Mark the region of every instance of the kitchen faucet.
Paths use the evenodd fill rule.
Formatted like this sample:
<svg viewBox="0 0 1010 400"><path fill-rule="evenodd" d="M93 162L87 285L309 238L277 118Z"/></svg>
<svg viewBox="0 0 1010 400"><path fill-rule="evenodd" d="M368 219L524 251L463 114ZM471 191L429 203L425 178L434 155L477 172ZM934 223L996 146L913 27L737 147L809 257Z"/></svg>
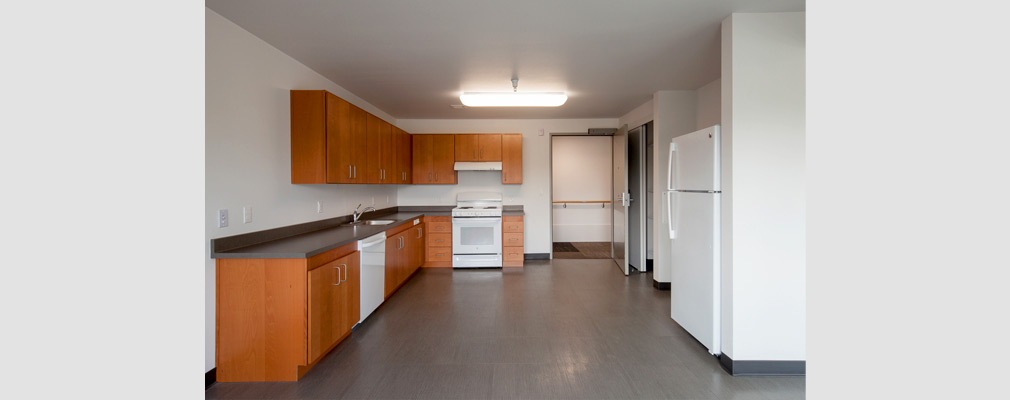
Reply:
<svg viewBox="0 0 1010 400"><path fill-rule="evenodd" d="M374 207L369 206L359 213L358 210L361 206L361 204L359 204L356 208L352 215L353 219L352 223L357 223L360 217L365 213L371 211L375 211Z"/></svg>

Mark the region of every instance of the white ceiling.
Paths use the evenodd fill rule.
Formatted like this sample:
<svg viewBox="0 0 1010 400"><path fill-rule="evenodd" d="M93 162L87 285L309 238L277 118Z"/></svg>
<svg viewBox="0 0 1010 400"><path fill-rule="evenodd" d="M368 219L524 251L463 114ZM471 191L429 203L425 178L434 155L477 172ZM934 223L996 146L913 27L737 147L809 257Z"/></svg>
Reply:
<svg viewBox="0 0 1010 400"><path fill-rule="evenodd" d="M616 118L649 100L656 90L695 89L720 77L719 31L721 21L733 12L765 12L804 11L804 0L513 0L503 1L459 0L207 0L208 7L348 90L396 118ZM519 78L519 91L566 91L569 101L559 108L451 108L462 91L510 91L513 74Z"/></svg>

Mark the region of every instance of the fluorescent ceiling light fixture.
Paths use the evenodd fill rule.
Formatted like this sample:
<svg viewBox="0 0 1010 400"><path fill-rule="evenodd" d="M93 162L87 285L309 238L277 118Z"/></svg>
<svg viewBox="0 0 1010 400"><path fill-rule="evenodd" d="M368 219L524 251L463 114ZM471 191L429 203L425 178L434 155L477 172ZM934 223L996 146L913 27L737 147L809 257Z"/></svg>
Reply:
<svg viewBox="0 0 1010 400"><path fill-rule="evenodd" d="M460 100L465 106L472 107L555 107L563 105L567 100L567 95L559 92L541 93L517 93L518 78L512 78L513 93L491 92L465 92L460 96Z"/></svg>
<svg viewBox="0 0 1010 400"><path fill-rule="evenodd" d="M463 105L470 107L555 107L563 105L567 100L567 95L560 93L488 93L466 92L459 97Z"/></svg>

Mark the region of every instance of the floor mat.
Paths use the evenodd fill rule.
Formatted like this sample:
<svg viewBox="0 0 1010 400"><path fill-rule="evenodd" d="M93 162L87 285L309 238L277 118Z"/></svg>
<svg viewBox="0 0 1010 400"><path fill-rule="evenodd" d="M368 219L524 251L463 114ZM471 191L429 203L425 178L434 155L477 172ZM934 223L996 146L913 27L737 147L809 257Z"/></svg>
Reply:
<svg viewBox="0 0 1010 400"><path fill-rule="evenodd" d="M560 259L606 259L611 258L611 242L555 242L553 245L554 253L553 257Z"/></svg>
<svg viewBox="0 0 1010 400"><path fill-rule="evenodd" d="M571 243L569 242L553 242L553 252L557 253L560 252L576 252L580 251Z"/></svg>

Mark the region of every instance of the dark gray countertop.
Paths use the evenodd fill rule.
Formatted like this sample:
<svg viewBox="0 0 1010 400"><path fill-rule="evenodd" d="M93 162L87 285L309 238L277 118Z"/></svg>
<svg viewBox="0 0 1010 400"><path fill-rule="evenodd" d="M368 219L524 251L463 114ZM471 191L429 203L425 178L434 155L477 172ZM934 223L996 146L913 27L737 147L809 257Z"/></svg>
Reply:
<svg viewBox="0 0 1010 400"><path fill-rule="evenodd" d="M363 220L376 219L392 219L397 221L391 224L370 226L366 225L351 226L343 225L350 220L347 216L228 237L211 240L211 258L260 258L307 258L400 226L404 224L414 224L414 219L427 215L450 215L451 206L406 206L380 210L373 215L367 214ZM523 215L522 206L504 206L503 215Z"/></svg>

